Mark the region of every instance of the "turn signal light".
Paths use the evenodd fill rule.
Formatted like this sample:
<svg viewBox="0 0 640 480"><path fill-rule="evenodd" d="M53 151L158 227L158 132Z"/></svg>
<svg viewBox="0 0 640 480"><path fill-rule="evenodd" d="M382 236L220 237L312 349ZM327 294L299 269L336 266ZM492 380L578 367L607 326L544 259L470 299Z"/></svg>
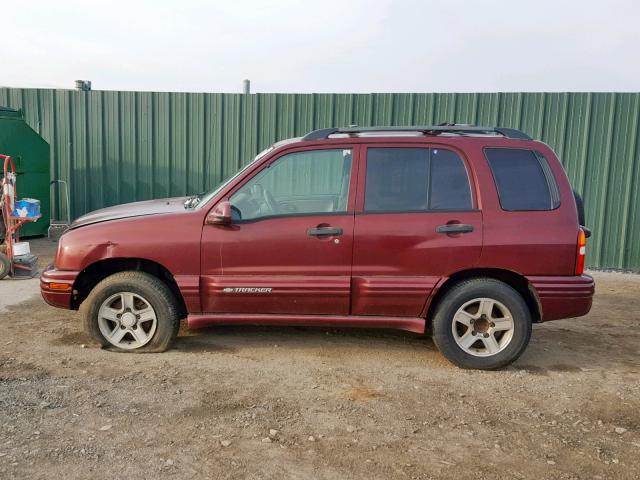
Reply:
<svg viewBox="0 0 640 480"><path fill-rule="evenodd" d="M578 237L576 261L575 274L581 276L584 271L585 260L586 252L586 236L584 230L580 228Z"/></svg>
<svg viewBox="0 0 640 480"><path fill-rule="evenodd" d="M50 290L57 290L64 291L71 290L71 288L72 288L70 284L62 283L49 283L48 285Z"/></svg>

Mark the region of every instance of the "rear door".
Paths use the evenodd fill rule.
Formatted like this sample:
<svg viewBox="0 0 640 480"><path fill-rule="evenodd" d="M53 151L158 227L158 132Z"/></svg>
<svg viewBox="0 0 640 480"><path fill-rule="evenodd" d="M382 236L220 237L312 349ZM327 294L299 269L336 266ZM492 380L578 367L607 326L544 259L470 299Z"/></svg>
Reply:
<svg viewBox="0 0 640 480"><path fill-rule="evenodd" d="M369 146L364 149L360 171L354 233L354 250L351 312L355 315L418 316L423 313L427 297L441 279L457 271L473 267L480 257L482 242L482 213L477 207L470 168L462 154L448 146L386 144Z"/></svg>
<svg viewBox="0 0 640 480"><path fill-rule="evenodd" d="M256 174L233 192L230 197L234 219L230 226L204 225L202 240L202 304L204 312L222 313L327 314L345 315L349 313L350 297L356 174L351 171L358 166L353 160L355 152L350 146L326 148L290 150L271 160Z"/></svg>

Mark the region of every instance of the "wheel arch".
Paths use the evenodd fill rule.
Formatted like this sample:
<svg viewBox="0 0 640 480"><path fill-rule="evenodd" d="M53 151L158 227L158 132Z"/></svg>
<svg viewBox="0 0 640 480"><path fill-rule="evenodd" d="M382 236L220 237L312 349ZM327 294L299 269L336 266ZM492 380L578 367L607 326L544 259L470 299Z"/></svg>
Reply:
<svg viewBox="0 0 640 480"><path fill-rule="evenodd" d="M434 311L438 304L454 286L463 281L475 278L491 278L502 282L514 288L523 298L531 314L531 317L534 323L540 322L542 311L540 301L535 290L528 280L523 275L506 269L486 268L478 268L457 272L446 279L439 287L434 295L428 300L426 308L426 314L427 328L430 329L430 322Z"/></svg>
<svg viewBox="0 0 640 480"><path fill-rule="evenodd" d="M177 301L180 314L187 314L187 309L184 299L175 279L171 273L166 267L159 263L148 259L140 258L119 257L100 260L93 263L83 269L75 280L73 287L75 294L72 299L71 308L77 310L93 289L99 282L116 273L127 271L139 271L147 273L157 278L168 286Z"/></svg>

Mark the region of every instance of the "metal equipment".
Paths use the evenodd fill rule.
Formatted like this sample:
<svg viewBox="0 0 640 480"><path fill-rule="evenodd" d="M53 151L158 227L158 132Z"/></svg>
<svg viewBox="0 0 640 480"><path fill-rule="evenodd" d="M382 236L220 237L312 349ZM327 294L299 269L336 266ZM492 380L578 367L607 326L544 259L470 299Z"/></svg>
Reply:
<svg viewBox="0 0 640 480"><path fill-rule="evenodd" d="M2 213L2 223L4 227L4 241L0 248L0 280L8 275L12 276L33 277L37 272L36 263L38 258L30 254L18 256L14 254L14 246L20 239L19 230L25 223L37 221L41 215L23 217L14 215L14 208L17 196L15 164L10 156L0 154L0 160L4 160L3 176L1 183L0 209Z"/></svg>
<svg viewBox="0 0 640 480"><path fill-rule="evenodd" d="M54 185L59 185L64 188L63 194L66 204L65 208L66 212L66 219L63 219L58 207L55 208L55 214L53 211L53 206L58 204L52 199L51 203L52 207L52 216L48 230L48 238L52 241L57 241L60 237L69 227L71 222L70 217L70 206L69 191L67 182L63 180L54 180L50 181L51 193L54 197L55 193Z"/></svg>

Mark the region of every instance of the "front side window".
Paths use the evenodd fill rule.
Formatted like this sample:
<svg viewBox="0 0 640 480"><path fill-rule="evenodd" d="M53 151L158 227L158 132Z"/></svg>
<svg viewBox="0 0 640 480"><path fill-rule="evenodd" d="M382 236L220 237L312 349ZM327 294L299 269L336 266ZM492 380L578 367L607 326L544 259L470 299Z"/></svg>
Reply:
<svg viewBox="0 0 640 480"><path fill-rule="evenodd" d="M284 155L260 171L236 192L230 199L235 220L249 220L278 215L314 214L346 212L351 171L352 153L351 149L327 149L292 153Z"/></svg>
<svg viewBox="0 0 640 480"><path fill-rule="evenodd" d="M398 212L452 210L472 210L472 197L466 168L461 158L454 151L432 148L405 148L394 147L390 148L368 148L365 195L365 212Z"/></svg>
<svg viewBox="0 0 640 480"><path fill-rule="evenodd" d="M529 211L552 210L558 207L560 203L558 189L555 179L547 162L542 156L530 150L507 148L486 148L485 153L494 177L502 209L509 211Z"/></svg>

